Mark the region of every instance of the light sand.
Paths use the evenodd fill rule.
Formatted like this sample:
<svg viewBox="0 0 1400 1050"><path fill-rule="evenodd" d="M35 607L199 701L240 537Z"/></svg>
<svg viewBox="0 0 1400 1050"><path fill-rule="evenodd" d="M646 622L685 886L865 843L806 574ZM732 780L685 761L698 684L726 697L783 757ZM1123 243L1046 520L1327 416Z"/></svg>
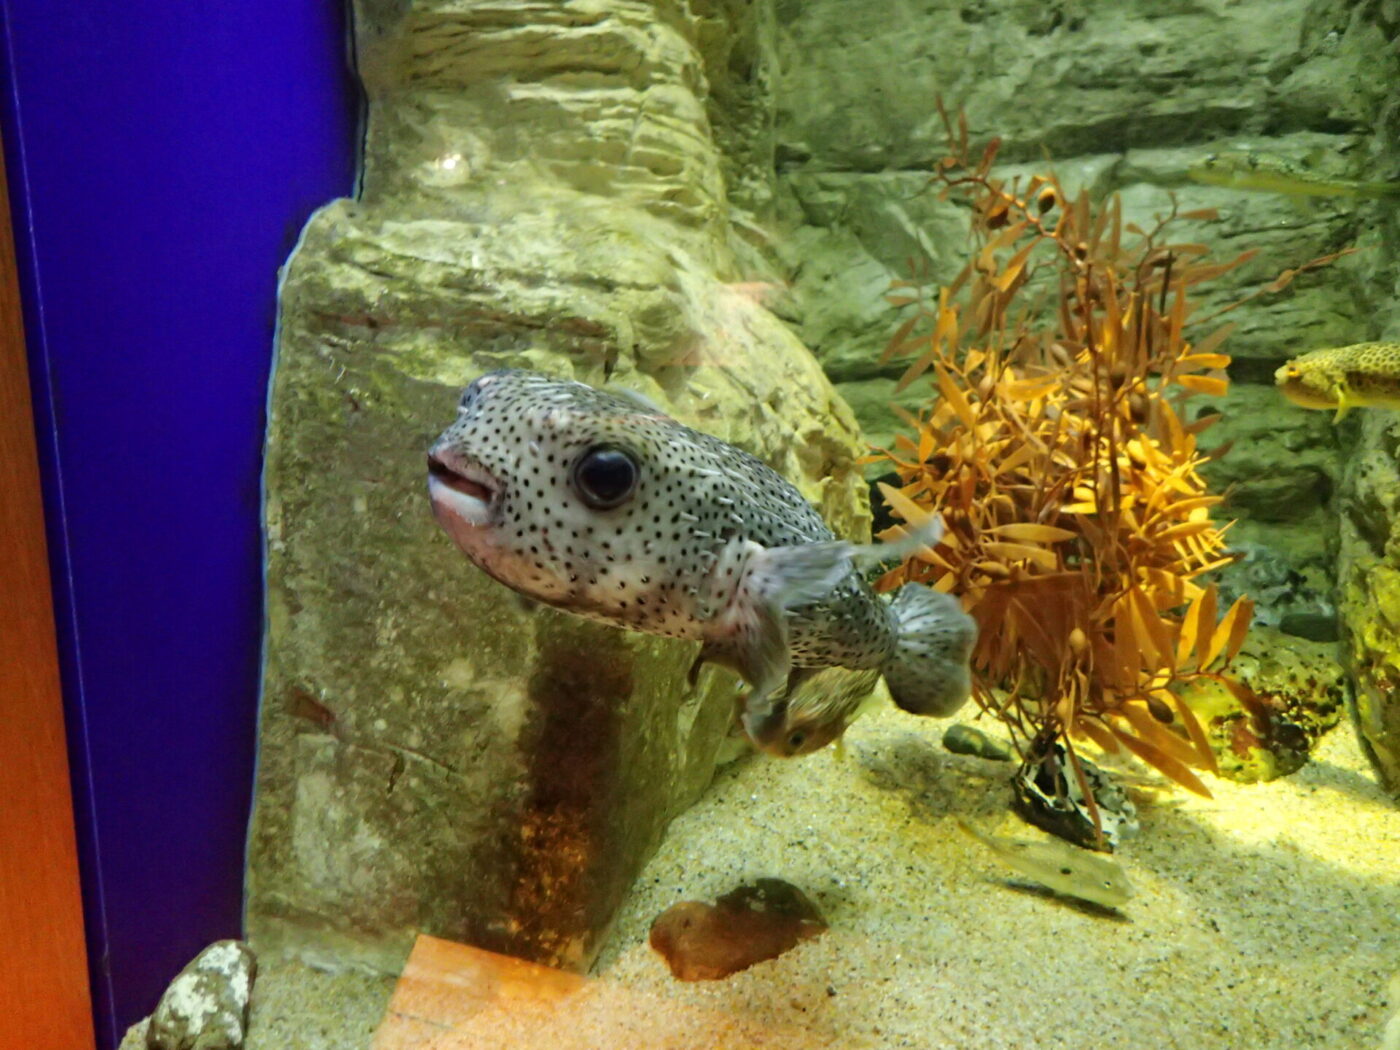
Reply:
<svg viewBox="0 0 1400 1050"><path fill-rule="evenodd" d="M698 1006L723 1009L769 1024L806 1026L818 1040L870 1047L1035 1048L1362 1050L1380 1046L1389 980L1400 968L1400 811L1377 787L1347 725L1332 732L1304 771L1268 785L1240 785L1210 778L1215 799L1201 799L1177 789L1135 792L1143 829L1118 852L1137 891L1119 919L1036 892L955 827L954 816L1006 834L1037 835L1009 813L1008 765L946 753L938 743L944 725L887 709L869 716L851 729L844 763L828 749L806 759L749 761L728 770L697 805L676 821L626 904L596 975ZM757 875L786 878L814 896L832 926L824 936L722 982L677 983L645 942L651 919L681 898L711 898Z"/></svg>
<svg viewBox="0 0 1400 1050"><path fill-rule="evenodd" d="M1009 765L946 753L938 743L944 725L887 709L864 718L848 735L848 759L838 762L830 748L802 761L752 760L732 766L694 808L677 820L625 906L596 975L632 990L638 1011L669 1010L666 1000L732 1021L735 1031L766 1032L763 1045L1044 1050L1313 1050L1376 1050L1400 984L1386 988L1400 969L1400 812L1376 786L1347 725L1328 735L1315 761L1293 777L1255 787L1213 780L1214 801L1177 791L1134 791L1144 829L1118 852L1138 892L1117 918L1036 892L955 827L954 815L1005 834L1036 836L1007 810ZM815 897L832 925L824 936L722 982L678 983L645 942L651 919L680 898L712 898L748 878L785 877ZM351 1050L369 1045L393 980L359 973L326 973L294 965L265 965L255 991L249 1050ZM145 1045L139 1025L123 1047ZM745 1038L714 1050L759 1045Z"/></svg>

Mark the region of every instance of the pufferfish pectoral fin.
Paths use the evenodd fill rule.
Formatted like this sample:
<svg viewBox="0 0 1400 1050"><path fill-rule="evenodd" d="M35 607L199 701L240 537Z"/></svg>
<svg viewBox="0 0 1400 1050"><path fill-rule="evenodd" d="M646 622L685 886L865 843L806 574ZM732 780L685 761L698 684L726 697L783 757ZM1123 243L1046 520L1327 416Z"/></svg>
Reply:
<svg viewBox="0 0 1400 1050"><path fill-rule="evenodd" d="M751 739L758 740L758 727L769 722L775 715L775 705L786 692L786 686L791 669L791 658L785 610L775 604L764 603L757 609L752 625L742 633L735 648L735 656L741 672L752 688L742 702L741 723Z"/></svg>
<svg viewBox="0 0 1400 1050"><path fill-rule="evenodd" d="M853 546L843 540L767 548L751 541L736 539L725 548L711 572L712 589L704 596L702 616L716 624L717 633L708 638L689 670L688 681L693 689L704 662L716 662L739 673L753 688L750 698L762 698L782 688L791 669L786 620L787 609L824 598L853 569Z"/></svg>
<svg viewBox="0 0 1400 1050"><path fill-rule="evenodd" d="M743 702L742 721L746 732L757 741L760 728L775 718L775 704L788 693L792 668L787 619L789 609L822 600L853 571L856 548L843 540L771 548L751 547L742 583L747 599L747 616L733 644L740 671L753 688Z"/></svg>

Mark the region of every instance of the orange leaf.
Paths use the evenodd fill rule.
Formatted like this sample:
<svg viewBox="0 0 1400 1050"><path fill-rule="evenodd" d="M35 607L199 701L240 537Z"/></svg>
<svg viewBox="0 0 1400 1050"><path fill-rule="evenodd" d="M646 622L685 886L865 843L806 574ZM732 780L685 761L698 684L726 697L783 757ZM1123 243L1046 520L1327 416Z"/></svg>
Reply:
<svg viewBox="0 0 1400 1050"><path fill-rule="evenodd" d="M1177 709L1201 763L1212 773L1218 775L1219 771L1215 754L1205 731L1188 703L1181 697L1166 689L1158 689L1153 692L1164 700L1169 699Z"/></svg>
<svg viewBox="0 0 1400 1050"><path fill-rule="evenodd" d="M1226 663L1233 661L1243 644L1252 623L1254 604L1248 597L1242 595L1231 608L1230 613L1234 613L1237 607L1240 611L1231 627L1229 637L1224 650ZM1228 613L1226 619L1230 619Z"/></svg>
<svg viewBox="0 0 1400 1050"><path fill-rule="evenodd" d="M1009 260L1004 270L996 277L994 284L998 291L1004 293L1015 281L1021 274L1032 251L1037 245L1039 237L1026 245Z"/></svg>
<svg viewBox="0 0 1400 1050"><path fill-rule="evenodd" d="M1180 375L1175 378L1178 384L1190 390L1197 392L1214 396L1222 396L1228 391L1228 381L1223 379L1209 376L1189 375Z"/></svg>
<svg viewBox="0 0 1400 1050"><path fill-rule="evenodd" d="M1184 325L1186 316L1186 296L1184 288L1178 287L1177 292L1173 299L1172 305L1168 318L1169 325L1167 338L1169 346L1180 346L1182 338L1182 329Z"/></svg>
<svg viewBox="0 0 1400 1050"><path fill-rule="evenodd" d="M931 512L921 507L913 500L900 490L884 482L879 482L878 487L888 506L905 521L916 527L923 524L932 516Z"/></svg>
<svg viewBox="0 0 1400 1050"><path fill-rule="evenodd" d="M1190 569L1190 576L1195 576L1221 568L1234 563L1238 558L1233 555L1192 566Z"/></svg>
<svg viewBox="0 0 1400 1050"><path fill-rule="evenodd" d="M908 318L900 324L887 342L885 350L880 359L881 363L887 361L896 354L906 349L905 342L920 319L917 314Z"/></svg>
<svg viewBox="0 0 1400 1050"><path fill-rule="evenodd" d="M905 568L901 566L887 571L876 580L873 586L876 591L882 593L893 589L907 582Z"/></svg>
<svg viewBox="0 0 1400 1050"><path fill-rule="evenodd" d="M904 389L927 370L934 360L934 352L930 351L913 362L900 377L895 386L896 393Z"/></svg>
<svg viewBox="0 0 1400 1050"><path fill-rule="evenodd" d="M995 464L997 474L1011 473L1038 454L1040 450L1029 444L1022 444L1018 449Z"/></svg>
<svg viewBox="0 0 1400 1050"><path fill-rule="evenodd" d="M1169 630L1146 593L1140 587L1132 587L1129 592L1135 628L1139 640L1152 658L1152 669L1171 667L1174 653Z"/></svg>
<svg viewBox="0 0 1400 1050"><path fill-rule="evenodd" d="M1177 499L1170 502L1164 507L1164 512L1176 517L1181 517L1198 508L1206 508L1217 505L1222 501L1222 497L1217 495L1206 495L1184 499Z"/></svg>
<svg viewBox="0 0 1400 1050"><path fill-rule="evenodd" d="M1237 653L1247 631L1252 617L1252 602L1244 596L1239 596L1212 633L1205 657L1198 666L1203 670L1223 652L1227 653L1227 663Z"/></svg>
<svg viewBox="0 0 1400 1050"><path fill-rule="evenodd" d="M1160 541L1170 541L1215 531L1217 527L1215 523L1208 520L1182 522L1155 533L1153 539Z"/></svg>
<svg viewBox="0 0 1400 1050"><path fill-rule="evenodd" d="M1201 256L1209 253L1209 247L1201 243L1178 243L1166 245L1164 249L1180 256Z"/></svg>
<svg viewBox="0 0 1400 1050"><path fill-rule="evenodd" d="M1085 717L1081 717L1076 720L1074 728L1078 732L1088 737L1104 751L1110 754L1121 754L1123 750L1116 737L1095 721Z"/></svg>
<svg viewBox="0 0 1400 1050"><path fill-rule="evenodd" d="M1054 553L1042 548L1016 543L990 542L983 545L985 552L1003 561L1027 560L1041 568L1052 571L1059 567L1058 559Z"/></svg>
<svg viewBox="0 0 1400 1050"><path fill-rule="evenodd" d="M1216 588L1212 583L1201 595L1188 612L1185 630L1189 630L1192 634L1198 668L1204 668L1207 662L1210 640L1215 627L1217 600ZM1180 665L1184 667L1189 656L1181 658ZM1185 652L1190 653L1192 646L1187 646Z"/></svg>
<svg viewBox="0 0 1400 1050"><path fill-rule="evenodd" d="M1038 543L1053 543L1077 538L1078 534L1072 531L1035 523L1020 522L998 526L987 530L993 534L1015 541Z"/></svg>
<svg viewBox="0 0 1400 1050"><path fill-rule="evenodd" d="M1230 355L1215 353L1192 353L1178 358L1176 362L1177 369L1221 369L1226 367L1231 363Z"/></svg>
<svg viewBox="0 0 1400 1050"><path fill-rule="evenodd" d="M925 462L929 459L933 452L935 447L935 439L931 430L926 426L920 428L920 436L917 451L917 455L920 462Z"/></svg>
<svg viewBox="0 0 1400 1050"><path fill-rule="evenodd" d="M989 247L994 251L998 251L1010 246L1025 232L1029 225L1027 221L1021 220L1007 227L989 242Z"/></svg>
<svg viewBox="0 0 1400 1050"><path fill-rule="evenodd" d="M1141 706L1136 702L1128 702L1119 707L1117 712L1129 722L1140 737L1184 764L1193 763L1197 758L1194 749L1188 741L1172 732L1154 718L1145 706Z"/></svg>
<svg viewBox="0 0 1400 1050"><path fill-rule="evenodd" d="M1203 416L1194 420L1188 424L1183 424L1183 428L1188 434L1195 435L1199 434L1219 422L1221 417L1218 413Z"/></svg>
<svg viewBox="0 0 1400 1050"><path fill-rule="evenodd" d="M964 426L970 430L975 428L976 418L966 398L953 381L947 370L940 364L935 366L935 372L939 389L943 396Z"/></svg>
<svg viewBox="0 0 1400 1050"><path fill-rule="evenodd" d="M1200 355L1209 354L1215 351L1238 326L1238 322L1230 322L1202 340L1193 347L1193 354Z"/></svg>
<svg viewBox="0 0 1400 1050"><path fill-rule="evenodd" d="M939 294L938 319L935 334L936 342L945 338L957 330L958 307L949 303L954 289L944 288Z"/></svg>
<svg viewBox="0 0 1400 1050"><path fill-rule="evenodd" d="M1155 407L1159 410L1161 417L1165 423L1168 441L1168 447L1172 449L1183 449L1188 448L1186 434L1176 413L1169 402L1163 399L1159 399ZM1190 447L1194 449L1194 442Z"/></svg>
<svg viewBox="0 0 1400 1050"><path fill-rule="evenodd" d="M1134 736L1111 723L1107 723L1110 729L1121 743L1138 757L1184 787L1206 798L1212 798L1211 792L1187 766L1149 743Z"/></svg>
<svg viewBox="0 0 1400 1050"><path fill-rule="evenodd" d="M925 426L918 418L901 406L890 401L887 406L905 425L914 430L919 430Z"/></svg>
<svg viewBox="0 0 1400 1050"><path fill-rule="evenodd" d="M1058 388L1062 381L1060 377L1052 375L1009 380L1001 385L999 392L1003 397L1013 400L1032 400L1042 397Z"/></svg>

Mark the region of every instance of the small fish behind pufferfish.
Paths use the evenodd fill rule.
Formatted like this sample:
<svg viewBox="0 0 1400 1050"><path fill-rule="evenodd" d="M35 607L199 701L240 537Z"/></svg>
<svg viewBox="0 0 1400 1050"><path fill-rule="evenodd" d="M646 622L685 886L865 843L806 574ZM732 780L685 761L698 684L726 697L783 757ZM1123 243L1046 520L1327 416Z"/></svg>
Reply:
<svg viewBox="0 0 1400 1050"><path fill-rule="evenodd" d="M1233 151L1210 155L1188 167L1187 175L1196 182L1233 189L1299 196L1382 198L1400 195L1400 181L1384 182L1370 182L1327 177L1281 158L1248 151Z"/></svg>
<svg viewBox="0 0 1400 1050"><path fill-rule="evenodd" d="M1276 386L1287 399L1305 408L1335 411L1334 422L1340 421L1352 407L1362 407L1400 410L1400 342L1371 342L1315 350L1292 359L1275 371Z"/></svg>
<svg viewBox="0 0 1400 1050"><path fill-rule="evenodd" d="M1056 838L1042 840L1014 839L980 832L959 817L956 822L961 830L984 845L1006 865L1058 894L1088 901L1106 908L1119 908L1131 898L1133 890L1121 865L1115 860L1075 846Z"/></svg>
<svg viewBox="0 0 1400 1050"><path fill-rule="evenodd" d="M950 715L963 704L971 687L967 662L977 629L953 596L908 583L889 600L876 596L859 571L861 565L910 554L937 540L942 524L933 516L898 544L858 546L839 540L794 486L750 454L684 425L631 398L521 370L501 370L480 377L465 390L455 421L429 450L429 489L436 517L455 543L485 572L518 592L574 614L639 631L703 642L690 679L708 659L738 672L752 686L740 720L752 740L767 731L777 706L811 673L829 666L878 670L899 707L918 714Z"/></svg>
<svg viewBox="0 0 1400 1050"><path fill-rule="evenodd" d="M795 757L811 753L835 741L839 749L843 734L868 706L878 702L874 695L879 679L878 669L854 670L839 666L822 669L802 679L788 693L774 702L769 716L755 723L751 732L752 741L761 750L779 757Z"/></svg>

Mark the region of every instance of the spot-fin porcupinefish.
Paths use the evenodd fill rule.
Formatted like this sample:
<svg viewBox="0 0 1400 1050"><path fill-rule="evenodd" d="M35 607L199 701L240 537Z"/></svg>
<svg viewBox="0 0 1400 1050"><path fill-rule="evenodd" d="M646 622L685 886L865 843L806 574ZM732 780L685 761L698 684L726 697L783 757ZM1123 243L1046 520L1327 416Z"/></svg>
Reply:
<svg viewBox="0 0 1400 1050"><path fill-rule="evenodd" d="M1334 421L1340 421L1351 407L1400 409L1400 342L1372 342L1315 350L1290 360L1275 372L1275 382L1280 392L1291 401L1306 408L1335 410Z"/></svg>
<svg viewBox="0 0 1400 1050"><path fill-rule="evenodd" d="M690 679L707 659L738 672L752 687L743 709L743 728L755 742L770 739L785 713L785 699L806 676L823 667L875 668L883 674L897 705L917 714L948 715L962 705L970 689L967 661L977 630L954 597L908 583L889 600L876 596L858 570L864 564L907 555L937 540L942 525L935 516L895 544L860 546L838 540L798 490L758 459L716 438L696 431L632 398L521 370L502 370L481 376L465 390L454 422L429 450L429 489L436 517L454 541L483 571L522 594L570 612L633 630L703 642Z"/></svg>

